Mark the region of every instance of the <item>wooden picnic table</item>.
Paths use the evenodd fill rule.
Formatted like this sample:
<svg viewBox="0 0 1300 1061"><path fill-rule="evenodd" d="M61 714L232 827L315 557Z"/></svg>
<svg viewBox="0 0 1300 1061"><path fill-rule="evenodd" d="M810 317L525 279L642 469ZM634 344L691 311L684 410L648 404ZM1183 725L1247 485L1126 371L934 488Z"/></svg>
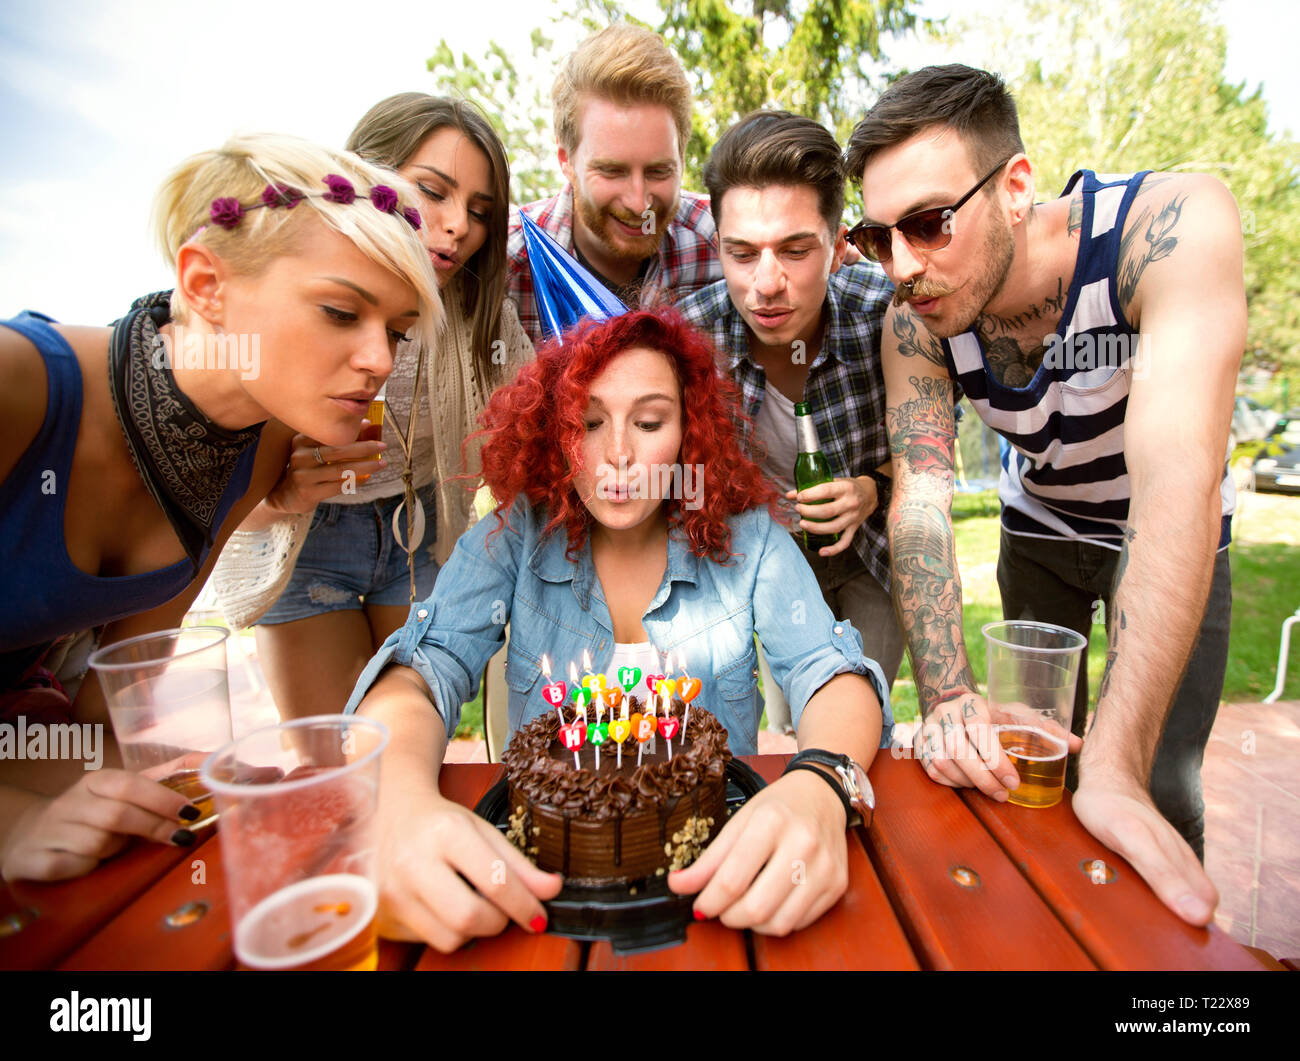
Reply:
<svg viewBox="0 0 1300 1061"><path fill-rule="evenodd" d="M547 934L532 935L514 927L445 955L419 944L381 941L380 968L431 970L811 970L1004 970L1259 970L1279 967L1236 943L1218 928L1193 929L1167 910L1126 862L1105 849L1082 828L1066 799L1054 808L1031 810L996 803L971 790L960 792L930 782L916 763L881 752L869 772L880 804L869 829L853 829L848 844L849 886L839 903L811 926L784 939L731 930L714 920L690 925L685 944L645 953L618 956L606 942L583 943ZM0 968L80 970L220 970L234 967L219 838L215 833L189 849L139 843L81 879L55 884L16 882L0 891ZM449 798L472 807L501 775L495 764L448 764L441 769L442 791ZM778 778L788 756L747 756L746 761L769 782Z"/></svg>

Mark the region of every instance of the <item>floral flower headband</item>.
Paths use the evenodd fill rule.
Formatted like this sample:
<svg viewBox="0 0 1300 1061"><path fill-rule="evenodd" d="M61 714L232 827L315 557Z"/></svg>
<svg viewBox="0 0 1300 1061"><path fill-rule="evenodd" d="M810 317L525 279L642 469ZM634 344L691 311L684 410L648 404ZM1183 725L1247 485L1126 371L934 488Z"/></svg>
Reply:
<svg viewBox="0 0 1300 1061"><path fill-rule="evenodd" d="M231 196L214 199L210 207L210 222L228 230L236 228L246 212L262 207L292 209L305 198L321 198L327 201L345 205L353 203L357 198L357 193L352 183L344 177L330 173L322 179L328 190L319 196L310 196L283 183L268 184L261 194L260 202L244 205ZM400 208L397 192L385 185L376 185L368 192L368 200L380 211L402 217L416 230L421 229L421 217L417 210L409 206Z"/></svg>

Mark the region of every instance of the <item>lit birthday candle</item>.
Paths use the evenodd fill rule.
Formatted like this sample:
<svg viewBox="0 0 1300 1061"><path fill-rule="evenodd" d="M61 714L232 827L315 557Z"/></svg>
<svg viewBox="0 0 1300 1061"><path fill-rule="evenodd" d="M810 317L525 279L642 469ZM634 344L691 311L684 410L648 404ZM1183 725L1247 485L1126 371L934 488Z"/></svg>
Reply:
<svg viewBox="0 0 1300 1061"><path fill-rule="evenodd" d="M542 668L547 684L543 687L542 694L545 701L556 708L559 717L560 725L564 724L561 707L565 699L567 688L563 681L551 682L551 670L548 656L544 653L542 661Z"/></svg>
<svg viewBox="0 0 1300 1061"><path fill-rule="evenodd" d="M588 730L587 724L583 718L575 716L575 721L568 725L561 725L560 730L560 738L565 748L573 752L575 769L580 769L579 750L586 738Z"/></svg>
<svg viewBox="0 0 1300 1061"><path fill-rule="evenodd" d="M678 686L678 692L685 705L685 711L682 726L684 742L686 728L689 718L690 702L700 694L702 686L700 679L688 676L684 656L679 649L678 660L682 676Z"/></svg>

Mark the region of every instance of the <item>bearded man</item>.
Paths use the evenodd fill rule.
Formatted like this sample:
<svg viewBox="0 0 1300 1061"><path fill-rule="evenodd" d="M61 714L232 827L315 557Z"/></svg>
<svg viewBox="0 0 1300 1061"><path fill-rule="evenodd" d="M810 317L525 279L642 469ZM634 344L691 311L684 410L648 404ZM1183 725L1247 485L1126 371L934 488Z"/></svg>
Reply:
<svg viewBox="0 0 1300 1061"><path fill-rule="evenodd" d="M1241 227L1234 199L1212 176L1178 173L1074 174L1059 199L1035 204L1033 171L1020 138L1015 103L996 74L954 65L926 68L898 80L867 114L850 138L846 166L862 179L864 218L848 235L864 255L882 264L897 290L884 325L882 356L895 484L889 520L893 594L910 651L924 718L915 748L932 780L1006 800L1019 776L989 729L990 711L970 672L951 519L955 388L959 385L981 418L1008 442L1001 475L1002 529L998 574L1005 618L1055 623L1087 635L1103 601L1110 645L1092 727L1082 743L1088 701L1086 672L1079 677L1070 747L1079 754L1073 809L1087 830L1131 863L1166 904L1190 924L1208 924L1218 896L1203 868L1202 756L1216 714L1226 661L1231 593L1227 548L1234 495L1226 460L1231 409L1246 333Z"/></svg>
<svg viewBox="0 0 1300 1061"><path fill-rule="evenodd" d="M691 129L691 90L681 65L657 33L620 22L586 39L565 61L553 87L554 125L559 163L567 183L557 195L525 206L522 210L631 308L672 302L721 278L714 241L715 229L707 198L680 191L685 151ZM507 295L515 301L523 326L536 343L543 337L518 213L511 210Z"/></svg>

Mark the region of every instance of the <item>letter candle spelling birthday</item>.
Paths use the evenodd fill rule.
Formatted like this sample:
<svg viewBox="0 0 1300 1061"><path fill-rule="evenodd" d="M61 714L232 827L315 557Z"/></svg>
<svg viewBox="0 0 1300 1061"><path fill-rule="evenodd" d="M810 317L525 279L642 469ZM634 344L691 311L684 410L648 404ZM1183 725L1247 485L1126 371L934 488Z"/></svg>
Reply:
<svg viewBox="0 0 1300 1061"><path fill-rule="evenodd" d="M564 724L561 708L566 696L567 688L563 681L551 682L550 664L548 656L544 653L542 661L542 669L547 682L542 691L543 698L549 704L556 708L561 727Z"/></svg>

